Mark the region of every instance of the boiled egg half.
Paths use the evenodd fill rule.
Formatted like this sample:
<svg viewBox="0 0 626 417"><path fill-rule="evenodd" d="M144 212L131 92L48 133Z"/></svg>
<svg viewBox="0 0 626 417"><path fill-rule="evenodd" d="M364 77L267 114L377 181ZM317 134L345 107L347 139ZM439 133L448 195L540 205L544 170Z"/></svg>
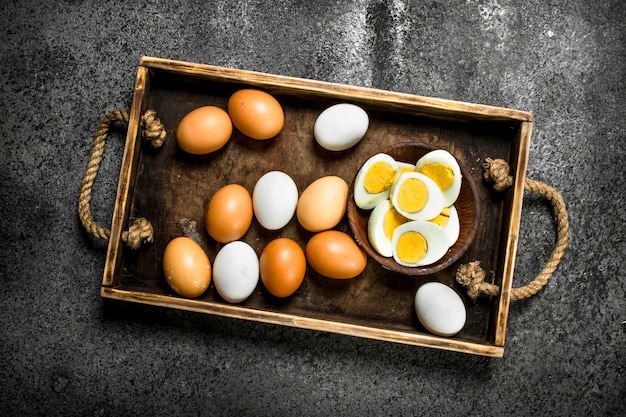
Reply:
<svg viewBox="0 0 626 417"><path fill-rule="evenodd" d="M457 161L455 157L447 151L442 149L438 149L429 152L420 158L416 164L415 170L427 176L435 182L440 189L443 196L443 205L447 207L453 204L458 197L461 189L462 175Z"/></svg>
<svg viewBox="0 0 626 417"><path fill-rule="evenodd" d="M392 257L392 238L394 230L400 225L410 221L395 210L390 201L387 199L380 203L375 207L370 215L368 222L368 239L371 245L381 256L388 257Z"/></svg>
<svg viewBox="0 0 626 417"><path fill-rule="evenodd" d="M429 220L434 218L440 214L445 205L442 192L434 181L425 175L417 172L404 172L391 189L390 197L391 203L398 212L409 219L414 220Z"/></svg>
<svg viewBox="0 0 626 417"><path fill-rule="evenodd" d="M386 154L380 153L373 156L366 161L360 169L355 179L354 190L354 200L358 207L365 210L373 209L379 203L389 197L391 187L397 180L399 173L398 165L394 158Z"/></svg>
<svg viewBox="0 0 626 417"><path fill-rule="evenodd" d="M443 228L435 223L424 221L410 221L399 226L394 230L392 238L392 251L394 260L400 265L412 267L429 265L434 263L443 257L449 248L447 238Z"/></svg>
<svg viewBox="0 0 626 417"><path fill-rule="evenodd" d="M431 222L437 224L443 228L447 238L449 247L453 246L459 238L460 232L460 223L458 213L454 205L448 207L444 207L439 215L430 221Z"/></svg>

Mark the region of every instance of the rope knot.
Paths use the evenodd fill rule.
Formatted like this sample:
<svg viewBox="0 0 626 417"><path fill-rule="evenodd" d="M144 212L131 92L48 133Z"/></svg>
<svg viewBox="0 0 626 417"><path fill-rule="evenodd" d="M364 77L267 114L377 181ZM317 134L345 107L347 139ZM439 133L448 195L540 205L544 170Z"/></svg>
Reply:
<svg viewBox="0 0 626 417"><path fill-rule="evenodd" d="M468 288L468 296L473 299L475 299L482 294L493 296L498 295L500 289L496 285L484 282L486 274L480 265L480 261L473 261L460 266L456 273L456 280L462 285Z"/></svg>
<svg viewBox="0 0 626 417"><path fill-rule="evenodd" d="M141 120L143 129L142 134L143 139L149 141L153 148L157 148L161 147L166 137L166 131L163 124L157 116L155 110L148 110L142 115Z"/></svg>
<svg viewBox="0 0 626 417"><path fill-rule="evenodd" d="M484 177L486 181L494 184L493 186L494 190L500 192L512 186L513 182L513 177L509 175L510 168L507 162L502 159L494 159L487 157L482 165L484 170Z"/></svg>
<svg viewBox="0 0 626 417"><path fill-rule="evenodd" d="M136 250L144 243L149 243L153 241L153 227L147 219L143 218L138 218L133 222L129 228L129 230L122 233L122 239L131 249Z"/></svg>

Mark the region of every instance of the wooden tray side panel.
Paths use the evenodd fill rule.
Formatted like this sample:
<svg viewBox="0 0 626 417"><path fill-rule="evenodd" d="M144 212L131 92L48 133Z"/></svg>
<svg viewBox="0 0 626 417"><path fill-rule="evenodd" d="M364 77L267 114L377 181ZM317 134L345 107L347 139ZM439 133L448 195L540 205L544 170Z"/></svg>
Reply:
<svg viewBox="0 0 626 417"><path fill-rule="evenodd" d="M116 300L127 301L167 308L171 308L202 313L210 313L218 316L255 321L265 323L318 331L323 331L390 342L399 343L491 357L502 357L504 352L503 348L496 346L448 338L443 338L421 333L412 334L408 333L338 322L330 322L309 317L299 317L264 311L256 311L251 314L243 314L240 308L220 303L200 303L180 298L172 299L167 296L103 287L100 292L103 297Z"/></svg>
<svg viewBox="0 0 626 417"><path fill-rule="evenodd" d="M458 120L462 119L477 120L505 120L528 121L533 117L531 113L512 109L413 95L374 89L335 84L326 82L234 69L149 57L141 57L140 65L155 69L160 69L190 77L197 76L205 80L217 79L245 83L252 86L267 87L268 84L272 85L273 92L282 93L297 90L303 97L309 94L327 99L351 100L355 101L364 96L370 102L378 101L382 103L393 111L404 109L408 106L419 108L427 115L434 116L441 116Z"/></svg>
<svg viewBox="0 0 626 417"><path fill-rule="evenodd" d="M523 122L520 127L519 138L510 159L511 173L514 177L513 189L508 192L512 194L511 201L510 218L507 223L508 227L507 233L508 237L502 274L502 282L500 283L501 293L498 300L498 310L495 316L496 322L494 329L494 344L498 346L504 346L510 303L510 294L513 283L514 271L521 220L524 190L533 122Z"/></svg>
<svg viewBox="0 0 626 417"><path fill-rule="evenodd" d="M140 65L137 72L132 105L130 112L125 145L120 172L116 200L111 227L111 233L108 246L102 285L109 286L119 282L123 245L121 237L123 232L127 227L130 209L129 196L133 193L137 172L136 167L140 152L141 139L140 122L142 111L142 104L148 81L148 70Z"/></svg>

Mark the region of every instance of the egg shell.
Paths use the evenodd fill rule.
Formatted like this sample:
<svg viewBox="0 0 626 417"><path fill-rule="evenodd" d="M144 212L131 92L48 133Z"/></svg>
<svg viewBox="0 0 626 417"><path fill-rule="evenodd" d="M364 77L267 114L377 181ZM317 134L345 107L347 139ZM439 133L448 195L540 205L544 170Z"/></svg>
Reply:
<svg viewBox="0 0 626 417"><path fill-rule="evenodd" d="M284 125L284 110L278 101L271 95L263 91L254 89L244 89L236 91L229 99L228 106L228 113L233 123L238 130L248 137L259 140L263 140L271 138L277 135L282 129Z"/></svg>
<svg viewBox="0 0 626 417"><path fill-rule="evenodd" d="M329 107L322 112L318 117L314 125L314 136L319 145L328 150L335 151L340 151L348 149L356 145L365 135L369 126L369 118L366 112L361 107L348 103L341 103Z"/></svg>
<svg viewBox="0 0 626 417"><path fill-rule="evenodd" d="M343 178L336 176L325 176L313 181L301 194L297 204L296 215L299 222L304 228L312 232L318 232L331 229L337 225L345 215L349 187Z"/></svg>
<svg viewBox="0 0 626 417"><path fill-rule="evenodd" d="M231 120L227 112L220 108L215 106L203 106L193 110L184 116L179 123L176 133L176 140L179 147L190 154L205 154L216 151L224 146L229 140L231 136L233 128Z"/></svg>
<svg viewBox="0 0 626 417"><path fill-rule="evenodd" d="M299 288L303 281L306 273L306 258L304 252L298 243L288 238L277 238L268 243L264 249L259 259L260 276L265 288L274 296L283 298L291 295Z"/></svg>
<svg viewBox="0 0 626 417"><path fill-rule="evenodd" d="M389 155L382 153L378 153L367 159L359 169L355 178L353 189L354 200L358 207L365 210L369 210L374 208L382 201L390 197L391 185L396 182L400 173L397 162ZM365 182L368 172L372 166L378 162L382 162L389 165L395 172L394 178L390 182L390 187L383 191L378 193L371 193L366 190Z"/></svg>
<svg viewBox="0 0 626 417"><path fill-rule="evenodd" d="M211 281L211 264L204 250L194 241L187 237L176 237L167 244L163 254L163 272L169 286L178 294L187 298L195 298L203 294L208 287Z"/></svg>
<svg viewBox="0 0 626 417"><path fill-rule="evenodd" d="M313 269L320 274L327 277L337 279L349 279L358 276L365 268L367 264L367 258L365 253L350 236L342 232L334 230L328 230L316 234L308 242L305 250L307 260Z"/></svg>
<svg viewBox="0 0 626 417"><path fill-rule="evenodd" d="M213 282L220 296L230 303L239 303L245 300L254 292L259 280L259 260L253 248L243 241L234 241L223 246L216 255L213 265Z"/></svg>
<svg viewBox="0 0 626 417"><path fill-rule="evenodd" d="M238 184L228 184L217 191L213 196L207 208L205 215L205 226L210 236L217 241L223 243L231 242L241 238L246 233L250 226L253 218L253 208L252 199L247 189Z"/></svg>
<svg viewBox="0 0 626 417"><path fill-rule="evenodd" d="M420 286L417 291L415 297L415 308L417 316L421 324L429 331L434 334L447 337L456 335L465 326L467 312L463 301L456 291L449 287L439 282L429 282Z"/></svg>
<svg viewBox="0 0 626 417"><path fill-rule="evenodd" d="M264 174L257 182L254 188L252 196L254 214L261 225L268 230L276 230L280 229L289 223L295 212L298 200L298 190L296 185L292 178L286 173L279 171L271 171Z"/></svg>

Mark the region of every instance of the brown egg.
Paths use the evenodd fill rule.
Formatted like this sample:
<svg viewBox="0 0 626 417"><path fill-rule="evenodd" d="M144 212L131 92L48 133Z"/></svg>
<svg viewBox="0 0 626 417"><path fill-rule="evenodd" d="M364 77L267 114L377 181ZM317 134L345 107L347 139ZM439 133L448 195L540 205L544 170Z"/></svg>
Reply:
<svg viewBox="0 0 626 417"><path fill-rule="evenodd" d="M230 98L228 102L228 113L235 127L245 135L254 139L263 140L271 138L277 135L282 129L284 125L284 112L280 104L274 97L267 93L259 90L251 89L243 89L234 93Z"/></svg>
<svg viewBox="0 0 626 417"><path fill-rule="evenodd" d="M176 140L180 148L189 153L198 155L213 152L224 146L230 138L232 133L232 122L227 112L220 108L215 106L203 106L192 111L183 117L178 126L176 133Z"/></svg>
<svg viewBox="0 0 626 417"><path fill-rule="evenodd" d="M264 249L259 260L259 264L261 280L268 291L273 295L277 297L287 297L293 294L300 286L303 281L306 271L306 258L304 252L298 243L288 238L277 238L269 243Z"/></svg>
<svg viewBox="0 0 626 417"><path fill-rule="evenodd" d="M365 253L350 236L342 232L334 230L328 230L317 234L312 237L307 244L306 249L306 257L312 268L320 274L330 278L341 279L346 279L353 278L360 274L365 269L367 262L367 258Z"/></svg>
<svg viewBox="0 0 626 417"><path fill-rule="evenodd" d="M209 235L219 242L226 243L240 239L247 231L251 224L253 216L253 208L251 196L247 189L238 184L230 184L223 187L216 192L212 198L207 208L205 216L205 226Z"/></svg>
<svg viewBox="0 0 626 417"><path fill-rule="evenodd" d="M296 215L301 225L306 229L313 232L318 232L331 229L339 223L345 214L348 195L348 186L344 179L337 176L326 176L318 179L311 183L302 193L297 203Z"/></svg>
<svg viewBox="0 0 626 417"><path fill-rule="evenodd" d="M163 256L163 272L167 282L172 289L178 294L187 298L195 298L203 294L209 286L211 279L211 264L206 254L203 250L196 242L189 238L185 237L177 237L169 242L166 247Z"/></svg>

